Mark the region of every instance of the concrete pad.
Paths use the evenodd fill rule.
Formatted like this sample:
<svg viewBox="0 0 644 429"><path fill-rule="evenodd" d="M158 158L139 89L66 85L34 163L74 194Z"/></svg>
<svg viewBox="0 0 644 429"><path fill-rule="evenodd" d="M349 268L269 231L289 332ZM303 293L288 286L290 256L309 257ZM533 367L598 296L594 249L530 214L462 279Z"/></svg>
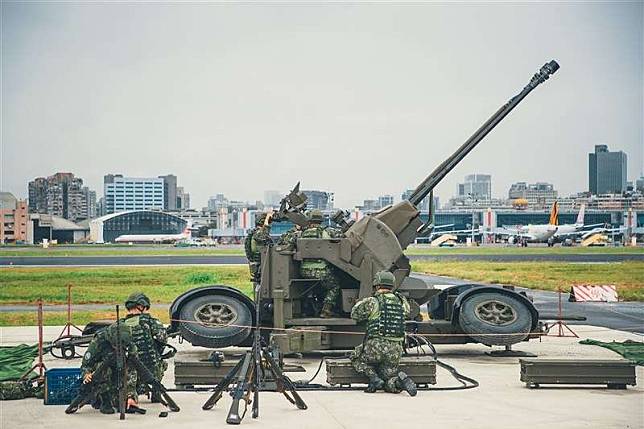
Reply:
<svg viewBox="0 0 644 429"><path fill-rule="evenodd" d="M588 387L527 389L519 380L519 358L493 358L484 354L490 348L473 344L460 346L452 345L437 346L440 359L455 367L462 373L479 381L481 385L478 389L455 391L422 391L413 399L404 394L396 395L381 393L368 395L359 391L337 392L300 392L309 409L304 411L297 409L278 393L261 393L260 418L255 420L248 414L241 425L251 427L276 428L373 428L388 427L511 428L525 426L532 428L644 428L644 388L637 386L622 390L608 390L604 387ZM207 393L178 392L171 394L182 410L163 419L156 416L165 408L157 404L141 403L148 411L147 415L127 415L125 422L118 421L118 416L104 416L87 406L71 417L63 413L65 406L43 406L41 400L33 399L0 402L0 428L32 428L101 427L178 428L223 427L231 398L226 394L212 411L202 411L201 406L211 394ZM620 359L619 355L601 347L580 345L577 338L544 337L541 341L519 344L515 349L537 353L539 357L553 358ZM631 339L642 342L642 337L629 333L590 326L574 326L581 339L590 338L606 341ZM36 327L13 328L0 328L0 345L10 345L35 342ZM298 373L290 374L293 379L308 379L318 367L319 359L308 357L304 359L287 359L289 363L302 364L307 370L306 374ZM44 360L49 367L79 366L80 360L64 361L48 357ZM439 368L437 374L438 386L458 386L447 372ZM63 327L45 327L45 339L55 339ZM165 379L166 386L171 387L174 377L171 364ZM644 368L638 366L637 373L640 385L644 374ZM323 368L315 382L325 382L326 376ZM176 346L181 350L188 350L192 347L184 343Z"/></svg>

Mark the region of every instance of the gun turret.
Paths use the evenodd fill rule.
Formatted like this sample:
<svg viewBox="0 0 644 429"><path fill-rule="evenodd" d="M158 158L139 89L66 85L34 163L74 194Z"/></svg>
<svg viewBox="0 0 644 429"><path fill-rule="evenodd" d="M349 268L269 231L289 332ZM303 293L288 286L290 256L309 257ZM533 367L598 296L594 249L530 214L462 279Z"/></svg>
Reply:
<svg viewBox="0 0 644 429"><path fill-rule="evenodd" d="M408 199L361 219L349 227L345 234L352 244L352 264L359 265L364 257L369 254L375 271L379 269L388 269L395 273L398 281L409 274L410 269L408 261L402 252L421 235L432 231L432 218L425 224L420 220L419 203L430 194L437 184L495 127L535 88L546 80L560 68L554 60L545 64L532 78L519 94L513 97L496 112L460 147L421 182Z"/></svg>

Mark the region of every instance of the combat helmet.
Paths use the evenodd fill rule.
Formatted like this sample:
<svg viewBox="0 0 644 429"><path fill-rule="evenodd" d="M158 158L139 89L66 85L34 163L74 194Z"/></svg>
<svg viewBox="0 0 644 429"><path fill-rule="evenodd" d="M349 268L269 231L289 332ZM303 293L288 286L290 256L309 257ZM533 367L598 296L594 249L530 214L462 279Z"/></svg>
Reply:
<svg viewBox="0 0 644 429"><path fill-rule="evenodd" d="M137 306L141 306L146 309L150 309L150 301L148 297L144 293L140 292L134 292L126 299L125 303L125 307L129 310Z"/></svg>
<svg viewBox="0 0 644 429"><path fill-rule="evenodd" d="M323 222L324 218L323 213L318 209L311 209L313 210L309 210L306 214L307 219L311 222L315 223L319 223Z"/></svg>
<svg viewBox="0 0 644 429"><path fill-rule="evenodd" d="M267 214L266 213L262 213L255 216L255 225L257 226L259 226L263 225L266 219Z"/></svg>
<svg viewBox="0 0 644 429"><path fill-rule="evenodd" d="M382 270L384 271L378 271L375 275L373 281L373 287L379 287L384 288L393 289L395 285L395 277L391 272Z"/></svg>

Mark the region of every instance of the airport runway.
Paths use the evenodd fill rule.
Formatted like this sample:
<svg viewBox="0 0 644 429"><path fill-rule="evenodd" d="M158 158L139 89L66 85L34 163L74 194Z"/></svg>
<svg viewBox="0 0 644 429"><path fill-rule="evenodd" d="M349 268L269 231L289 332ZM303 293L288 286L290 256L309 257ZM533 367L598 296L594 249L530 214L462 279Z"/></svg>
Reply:
<svg viewBox="0 0 644 429"><path fill-rule="evenodd" d="M105 266L152 265L211 265L234 264L247 264L245 256L229 255L194 256L188 255L146 256L125 256L48 256L44 257L36 256L0 256L0 266ZM604 263L628 261L644 261L644 253L638 254L628 254L507 254L491 255L469 254L423 255L413 255L409 256L412 261L424 260L433 261L489 261L504 262L541 261L591 263Z"/></svg>

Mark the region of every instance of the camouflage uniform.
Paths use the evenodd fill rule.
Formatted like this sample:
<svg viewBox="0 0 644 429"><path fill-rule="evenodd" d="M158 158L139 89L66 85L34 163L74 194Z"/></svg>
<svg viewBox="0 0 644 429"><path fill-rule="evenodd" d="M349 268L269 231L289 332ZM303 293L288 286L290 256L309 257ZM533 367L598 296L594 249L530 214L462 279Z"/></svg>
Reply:
<svg viewBox="0 0 644 429"><path fill-rule="evenodd" d="M147 367L157 380L161 382L164 374L167 369L167 362L161 358L164 348L167 343L167 331L161 322L148 313L140 314L128 314L122 323L132 328L133 341L137 349L137 355L140 361ZM148 389L147 383L139 383L137 389L139 394L145 393Z"/></svg>
<svg viewBox="0 0 644 429"><path fill-rule="evenodd" d="M321 259L304 259L301 264L300 269L301 278L319 280L324 294L323 303L322 317L330 317L337 305L341 292L340 284L333 266L326 261ZM323 226L313 221L307 228L302 231L300 238L303 239L328 238L336 238L342 236L341 232L333 228Z"/></svg>
<svg viewBox="0 0 644 429"><path fill-rule="evenodd" d="M410 307L406 298L394 292L378 290L374 296L363 299L354 305L350 317L358 322L367 322L367 334L363 343L355 348L351 355L350 359L355 370L367 376L371 382L367 392L373 392L380 387L384 387L385 391L398 394L401 390L398 368L403 351L404 331L404 320L409 317ZM393 276L389 273L391 277L393 287Z"/></svg>
<svg viewBox="0 0 644 429"><path fill-rule="evenodd" d="M28 381L6 381L0 383L0 400L15 400L28 398L32 397L41 398L43 397L43 385L35 383L32 381Z"/></svg>
<svg viewBox="0 0 644 429"><path fill-rule="evenodd" d="M257 218L256 223L256 227L249 232L244 243L245 254L249 262L249 268L251 276L251 280L254 282L259 282L261 274L260 272L261 266L261 248L270 244L271 243L270 230L271 229L270 224L264 226L264 221L266 214Z"/></svg>
<svg viewBox="0 0 644 429"><path fill-rule="evenodd" d="M286 250L294 250L296 246L296 241L301 235L301 231L296 227L294 227L289 230L280 236L277 244Z"/></svg>
<svg viewBox="0 0 644 429"><path fill-rule="evenodd" d="M110 331L115 332L116 323L97 333L90 343L83 357L81 365L81 378L83 378L89 373L94 373L101 362L107 359L111 359L115 351L110 338ZM94 388L103 408L110 408L117 404L118 392L116 387L118 382L118 376L115 363L104 371L100 380L93 379ZM137 399L137 374L135 369L128 367L126 378L126 394L130 397ZM123 347L130 347L130 351L136 351L135 347L131 345L131 337L123 341Z"/></svg>

